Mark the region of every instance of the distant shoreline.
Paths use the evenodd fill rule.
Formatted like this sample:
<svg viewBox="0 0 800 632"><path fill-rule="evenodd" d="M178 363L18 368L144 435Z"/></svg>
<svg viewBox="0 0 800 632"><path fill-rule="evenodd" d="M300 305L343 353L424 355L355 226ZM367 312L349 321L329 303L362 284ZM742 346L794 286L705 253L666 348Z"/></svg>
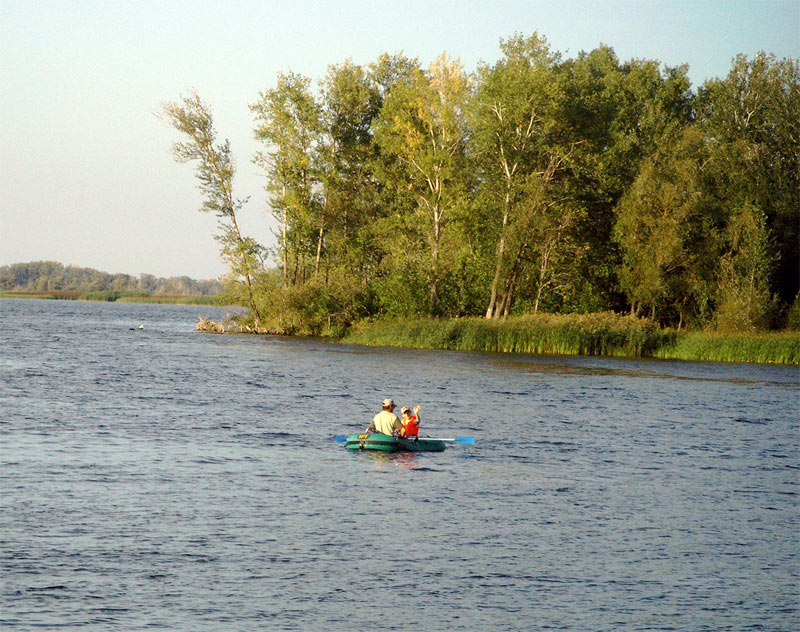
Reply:
<svg viewBox="0 0 800 632"><path fill-rule="evenodd" d="M121 291L103 291L93 292L71 291L6 291L0 290L0 298L50 300L75 300L97 302L113 302L136 303L203 305L217 305L217 296L191 295L182 296L178 295L151 295Z"/></svg>

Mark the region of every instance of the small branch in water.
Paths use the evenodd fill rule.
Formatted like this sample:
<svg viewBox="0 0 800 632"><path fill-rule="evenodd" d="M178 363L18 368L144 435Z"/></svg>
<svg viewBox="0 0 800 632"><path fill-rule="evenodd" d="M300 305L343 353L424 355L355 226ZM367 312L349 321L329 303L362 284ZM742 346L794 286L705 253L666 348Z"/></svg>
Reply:
<svg viewBox="0 0 800 632"><path fill-rule="evenodd" d="M225 333L225 329L224 324L199 316L198 321L194 330L206 333L213 333L218 334Z"/></svg>

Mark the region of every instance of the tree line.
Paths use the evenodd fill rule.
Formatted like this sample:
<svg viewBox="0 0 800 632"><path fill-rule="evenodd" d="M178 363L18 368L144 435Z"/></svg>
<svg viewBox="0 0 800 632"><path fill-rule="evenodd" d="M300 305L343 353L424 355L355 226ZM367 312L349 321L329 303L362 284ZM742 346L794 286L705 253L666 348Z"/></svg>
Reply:
<svg viewBox="0 0 800 632"><path fill-rule="evenodd" d="M240 232L237 218L247 202L234 195L235 168L229 141L218 141L210 107L196 94L164 104L163 117L183 135L174 145L176 160L195 163L204 201L201 209L218 216L220 249L230 265L231 292L250 308L256 326L269 322L319 331L325 324L345 325L375 315L484 316L491 319L525 313L632 312L667 326L746 330L782 327L800 288L798 265L800 102L799 61L766 53L735 57L727 77L710 79L693 92L686 65L668 68L655 59L620 61L608 45L566 59L536 32L501 40L499 60L470 71L445 54L427 66L401 54L383 54L372 64L336 63L318 83L293 72L282 73L249 107L262 148L252 160L263 169L269 208L276 221L276 246L268 248Z"/></svg>
<svg viewBox="0 0 800 632"><path fill-rule="evenodd" d="M63 264L51 261L39 261L0 266L0 289L8 291L55 292L99 292L103 291L134 292L158 296L193 296L204 295L211 296L220 294L223 288L222 284L215 280L195 280L185 276L168 278L158 278L149 274L141 274L137 277L126 274L111 274L90 268Z"/></svg>

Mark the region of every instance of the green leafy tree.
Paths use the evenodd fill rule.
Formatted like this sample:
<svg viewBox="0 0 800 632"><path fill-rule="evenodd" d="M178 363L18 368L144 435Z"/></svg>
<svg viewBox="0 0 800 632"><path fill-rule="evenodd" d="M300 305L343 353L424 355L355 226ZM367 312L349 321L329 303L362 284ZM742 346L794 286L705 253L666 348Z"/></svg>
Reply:
<svg viewBox="0 0 800 632"><path fill-rule="evenodd" d="M770 275L771 285L784 303L790 304L800 289L800 250L798 227L800 223L800 84L800 65L796 59L777 60L774 55L761 52L751 59L739 54L733 61L731 70L725 78L708 81L700 89L698 97L698 118L714 149L714 181L710 184L730 214L737 217L741 208L756 207L764 213L765 227L774 245L775 265Z"/></svg>
<svg viewBox="0 0 800 632"><path fill-rule="evenodd" d="M416 198L414 212L420 219L420 230L424 236L429 256L430 291L429 298L430 312L436 314L440 312L439 297L443 236L453 210L463 202L464 186L464 148L467 136L467 128L464 114L470 90L468 79L460 63L443 56L431 64L428 73L415 71L409 81L395 83L384 104L377 124L376 139L382 150L396 158L402 169L403 180Z"/></svg>
<svg viewBox="0 0 800 632"><path fill-rule="evenodd" d="M652 60L636 60L620 63L611 47L601 46L588 53L581 52L575 59L565 61L560 68L564 88L563 117L568 120L581 144L574 156L570 187L572 194L582 209L576 229L576 241L584 247L577 249L573 267L574 283L571 296L565 296L561 308L582 311L625 307L619 294L617 276L621 255L612 234L616 218L615 207L638 175L644 160L655 152L665 136L673 135L691 121L693 100L686 66L661 69L659 62Z"/></svg>
<svg viewBox="0 0 800 632"><path fill-rule="evenodd" d="M775 307L769 284L769 278L773 269L775 257L770 248L770 237L763 212L752 206L743 206L734 210L725 231L726 250L721 258L716 294L715 323L718 328L739 331L767 328Z"/></svg>
<svg viewBox="0 0 800 632"><path fill-rule="evenodd" d="M331 265L344 266L351 270L364 269L358 264L366 253L359 247L362 231L374 217L377 191L373 170L376 151L372 138L372 124L379 112L381 101L379 89L365 68L349 62L331 67L322 83L322 120L323 133L315 157L316 168L323 191L323 219L327 221L327 243L335 258ZM325 242L324 221L318 235L315 272L319 273L320 260Z"/></svg>
<svg viewBox="0 0 800 632"><path fill-rule="evenodd" d="M679 325L690 318L700 318L709 300L708 282L714 272L717 259L718 245L714 237L714 226L703 200L703 167L707 154L704 137L696 127L681 131L676 138L665 139L665 144L645 163L636 180L620 201L614 235L622 249L622 263L619 275L621 285L635 312L645 307L652 319L661 318L667 322L674 314Z"/></svg>
<svg viewBox="0 0 800 632"><path fill-rule="evenodd" d="M536 34L527 38L518 35L500 43L504 56L492 67L484 65L479 69L477 94L472 106L472 150L481 168L481 180L484 192L481 202L488 205L489 219L488 233L495 241L492 267L494 271L485 316L492 319L509 314L514 294L522 278L532 286L533 311L538 311L543 295L556 286L560 264L565 260L566 246L579 213L571 202L567 184L568 174L580 141L565 120L562 108L564 93L559 74L559 56L551 52L545 39ZM536 268L536 273L528 275L528 268Z"/></svg>
<svg viewBox="0 0 800 632"><path fill-rule="evenodd" d="M318 193L318 175L315 170L314 154L319 143L322 130L320 105L311 93L310 79L293 73L278 75L277 86L259 94L259 100L249 106L256 119L255 137L265 145L265 150L257 153L254 161L264 169L267 176L266 189L270 198L270 208L280 227L279 240L279 259L282 267L284 287L302 282L307 277L308 267L314 260L318 236L325 228L325 215Z"/></svg>

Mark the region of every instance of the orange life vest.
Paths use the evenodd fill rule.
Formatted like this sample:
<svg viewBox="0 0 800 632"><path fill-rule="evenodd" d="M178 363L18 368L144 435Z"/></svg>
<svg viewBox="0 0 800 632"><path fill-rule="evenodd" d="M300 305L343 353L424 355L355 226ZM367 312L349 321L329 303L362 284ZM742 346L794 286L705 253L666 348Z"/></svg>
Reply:
<svg viewBox="0 0 800 632"><path fill-rule="evenodd" d="M408 437L413 436L418 436L419 428L418 418L414 415L411 415L406 423L404 427L405 431L404 436Z"/></svg>

